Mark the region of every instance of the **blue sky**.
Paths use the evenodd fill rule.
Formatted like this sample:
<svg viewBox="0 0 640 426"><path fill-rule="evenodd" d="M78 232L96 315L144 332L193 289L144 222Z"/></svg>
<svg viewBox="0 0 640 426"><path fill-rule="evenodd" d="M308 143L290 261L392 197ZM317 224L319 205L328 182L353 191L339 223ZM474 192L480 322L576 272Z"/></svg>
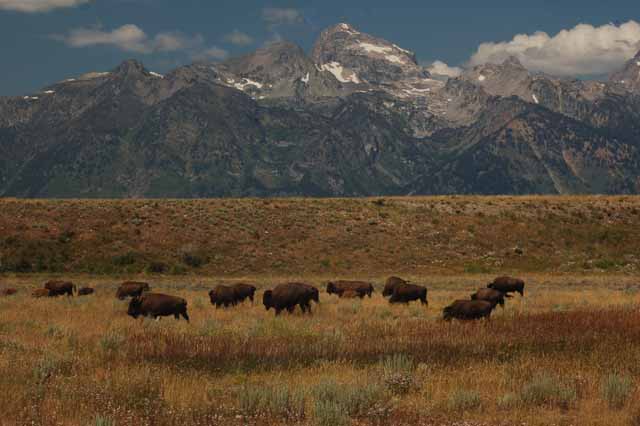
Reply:
<svg viewBox="0 0 640 426"><path fill-rule="evenodd" d="M640 22L640 5L638 0L614 1L589 0L535 1L520 2L503 0L431 2L427 1L329 0L314 2L235 0L0 0L0 53L2 60L1 96L29 93L51 83L86 72L110 70L127 57L141 59L150 70L164 72L197 59L219 60L226 55L237 55L254 49L276 38L289 39L309 50L321 30L339 22L348 22L360 30L389 40L405 48L415 51L420 62L427 64L438 59L452 66L498 60L514 49L528 63L542 71L561 74L594 74L609 70L633 56L630 52L640 49L640 34L635 26L619 27L629 21ZM531 35L525 43L538 43L540 38L532 36L537 30L549 34L550 41L543 40L534 53L521 51L516 42L506 45L491 45L479 53L479 44L487 42L510 42L518 33ZM568 46L590 37L599 40L606 36L612 39L594 52L588 39L583 58L562 59ZM569 39L553 38L561 30L574 30L579 23L594 26L569 32ZM613 28L598 29L614 22ZM626 36L623 46L619 39Z"/></svg>

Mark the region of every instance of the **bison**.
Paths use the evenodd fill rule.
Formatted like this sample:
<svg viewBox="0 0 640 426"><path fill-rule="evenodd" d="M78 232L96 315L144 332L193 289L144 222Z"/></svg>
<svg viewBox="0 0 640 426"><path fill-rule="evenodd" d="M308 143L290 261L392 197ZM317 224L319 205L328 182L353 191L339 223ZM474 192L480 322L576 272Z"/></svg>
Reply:
<svg viewBox="0 0 640 426"><path fill-rule="evenodd" d="M522 279L505 276L496 278L492 283L487 285L487 288L495 289L504 293L509 297L509 293L518 292L522 297L524 294L524 288L525 284Z"/></svg>
<svg viewBox="0 0 640 426"><path fill-rule="evenodd" d="M254 300L254 296L256 291L256 287L249 284L239 283L232 286L235 291L236 295L236 300L239 304L243 302L248 298L253 304Z"/></svg>
<svg viewBox="0 0 640 426"><path fill-rule="evenodd" d="M356 292L360 298L364 298L367 294L370 298L374 290L373 285L370 283L359 281L340 281L329 282L326 288L327 294L336 294L340 297L343 297L344 292L351 291Z"/></svg>
<svg viewBox="0 0 640 426"><path fill-rule="evenodd" d="M359 298L363 298L364 296L354 290L346 290L341 293L340 298L349 299Z"/></svg>
<svg viewBox="0 0 640 426"><path fill-rule="evenodd" d="M73 292L76 290L76 286L72 282L58 281L53 280L45 283L44 288L50 291L50 296L54 296L54 297L62 295L73 296Z"/></svg>
<svg viewBox="0 0 640 426"><path fill-rule="evenodd" d="M382 294L384 298L392 295L395 287L396 286L400 284L406 284L409 282L401 278L394 276L387 278Z"/></svg>
<svg viewBox="0 0 640 426"><path fill-rule="evenodd" d="M131 299L128 309L127 314L137 319L138 316L151 317L157 319L163 316L174 316L177 320L181 316L189 323L189 317L187 313L187 301L183 298L157 293L145 293L140 296L136 296Z"/></svg>
<svg viewBox="0 0 640 426"><path fill-rule="evenodd" d="M217 309L221 306L227 307L236 305L238 300L236 289L233 287L223 285L219 285L209 292L210 301L212 305L215 305Z"/></svg>
<svg viewBox="0 0 640 426"><path fill-rule="evenodd" d="M128 297L136 297L140 296L145 292L150 291L150 287L148 283L128 281L121 284L117 290L116 294L116 298L120 300L124 300Z"/></svg>
<svg viewBox="0 0 640 426"><path fill-rule="evenodd" d="M420 300L422 305L428 305L427 296L427 289L422 286L411 284L397 284L394 288L391 296L389 302L393 304L396 303L403 303L407 304L411 301Z"/></svg>
<svg viewBox="0 0 640 426"><path fill-rule="evenodd" d="M17 289L13 288L6 288L0 291L0 295L5 296L9 296L13 295L17 293Z"/></svg>
<svg viewBox="0 0 640 426"><path fill-rule="evenodd" d="M319 294L318 289L307 284L299 283L288 283L278 285L272 290L267 290L263 295L263 303L267 311L273 307L277 316L284 308L291 314L294 310L296 305L300 306L303 313L307 311L311 313L310 301L314 301L319 304Z"/></svg>
<svg viewBox="0 0 640 426"><path fill-rule="evenodd" d="M40 289L35 289L32 293L32 297L37 298L46 297L50 297L51 295L50 291L48 289L44 288L38 288Z"/></svg>
<svg viewBox="0 0 640 426"><path fill-rule="evenodd" d="M491 303L494 309L497 304L504 308L504 300L505 294L500 291L490 288L482 288L475 293L471 295L471 300L483 300Z"/></svg>
<svg viewBox="0 0 640 426"><path fill-rule="evenodd" d="M450 305L444 308L443 313L443 319L448 321L454 318L461 320L475 320L485 317L489 319L494 306L489 302L482 300L457 300Z"/></svg>
<svg viewBox="0 0 640 426"><path fill-rule="evenodd" d="M80 296L90 295L94 293L96 291L92 288L88 287L83 287L79 289L77 295Z"/></svg>

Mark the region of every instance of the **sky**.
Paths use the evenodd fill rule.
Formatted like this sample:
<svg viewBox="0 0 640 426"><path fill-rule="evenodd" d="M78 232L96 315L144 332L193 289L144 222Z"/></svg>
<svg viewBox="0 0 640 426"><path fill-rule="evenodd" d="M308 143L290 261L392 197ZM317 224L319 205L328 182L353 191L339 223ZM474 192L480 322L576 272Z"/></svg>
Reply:
<svg viewBox="0 0 640 426"><path fill-rule="evenodd" d="M91 71L108 71L126 59L134 58L143 62L148 69L162 73L197 60L215 61L249 52L275 40L285 39L297 43L308 51L323 28L345 21L359 30L388 40L415 53L419 62L443 74L456 75L462 68L488 62L500 62L510 55L516 55L527 68L561 76L604 75L620 67L640 49L640 2L636 0L552 0L484 0L452 0L447 2L422 0L326 0L320 1L200 0L0 0L0 50L1 64L0 95L22 95L32 93L47 85Z"/></svg>

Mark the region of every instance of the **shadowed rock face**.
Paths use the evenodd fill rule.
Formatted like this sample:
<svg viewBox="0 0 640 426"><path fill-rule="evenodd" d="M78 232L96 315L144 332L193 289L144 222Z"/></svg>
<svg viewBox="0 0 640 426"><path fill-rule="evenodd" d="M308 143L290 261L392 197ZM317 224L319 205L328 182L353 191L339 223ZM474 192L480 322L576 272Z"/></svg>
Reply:
<svg viewBox="0 0 640 426"><path fill-rule="evenodd" d="M34 94L0 98L0 196L31 197L200 197L223 196L341 196L461 193L638 193L640 168L640 54L607 82L591 82L556 78L530 73L513 57L503 63L477 66L446 82L433 79L409 51L343 23L323 31L309 57L299 46L285 42L274 43L245 56L218 63L198 62L159 76L132 59L109 71L88 73L49 86Z"/></svg>

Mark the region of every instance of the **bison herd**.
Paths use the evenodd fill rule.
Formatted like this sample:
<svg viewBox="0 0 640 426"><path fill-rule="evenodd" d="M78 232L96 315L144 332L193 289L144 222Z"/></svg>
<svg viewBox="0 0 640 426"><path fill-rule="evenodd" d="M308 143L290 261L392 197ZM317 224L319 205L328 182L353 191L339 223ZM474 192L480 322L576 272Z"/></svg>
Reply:
<svg viewBox="0 0 640 426"><path fill-rule="evenodd" d="M497 278L485 288L478 289L468 300L457 300L443 309L443 320L475 320L489 317L498 304L504 308L505 298L513 297L511 293L518 293L524 297L524 281L516 278L504 276ZM115 295L118 300L130 299L127 314L134 318L142 316L158 319L164 316L173 316L177 319L183 318L188 321L187 301L183 298L152 292L148 283L131 281L126 281L118 287ZM278 285L264 292L262 302L267 311L273 308L277 317L283 310L292 313L297 305L303 313L311 313L311 302L318 304L320 300L319 289L306 283L292 282ZM427 288L394 276L386 280L382 294L391 304L406 303L419 300L422 306L428 306ZM239 283L232 285L218 285L208 293L212 305L226 308L236 306L248 299L253 303L257 287L249 284ZM342 280L328 282L326 289L327 295L336 295L341 298L371 298L374 288L371 283L360 281L347 281ZM51 280L45 283L43 287L33 291L32 296L38 298L42 297L73 296L86 296L94 293L94 288L84 287L77 289L72 282ZM0 296L10 296L16 294L17 290L13 288L7 288L0 291Z"/></svg>

